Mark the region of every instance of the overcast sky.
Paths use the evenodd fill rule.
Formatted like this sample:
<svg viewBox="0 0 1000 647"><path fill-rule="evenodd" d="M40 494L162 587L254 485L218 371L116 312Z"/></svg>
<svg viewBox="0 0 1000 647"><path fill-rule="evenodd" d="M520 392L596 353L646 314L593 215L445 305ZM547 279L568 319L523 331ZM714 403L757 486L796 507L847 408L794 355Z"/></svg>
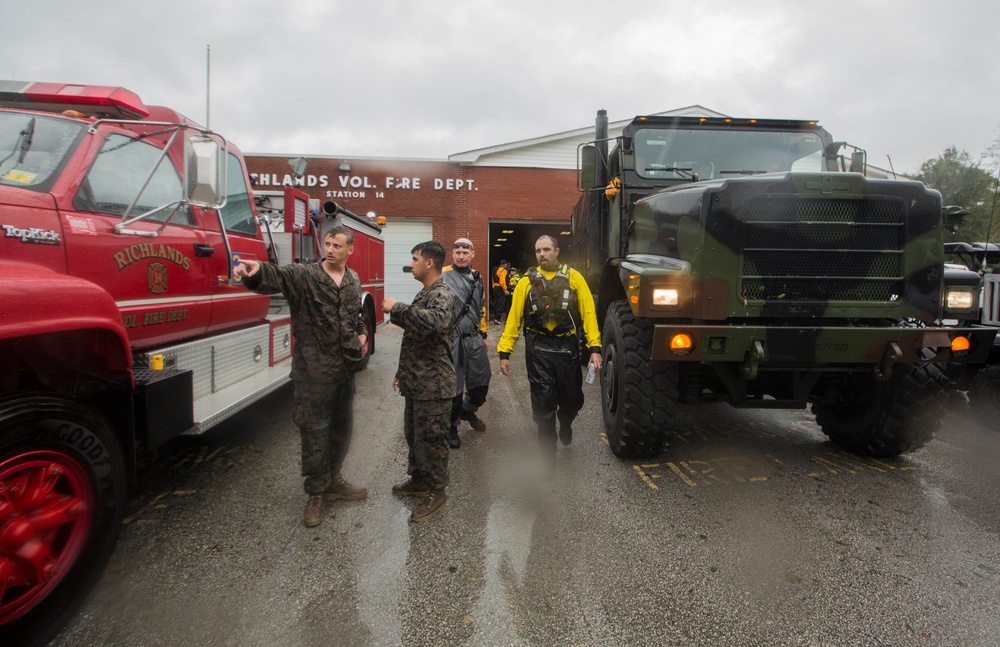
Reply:
<svg viewBox="0 0 1000 647"><path fill-rule="evenodd" d="M908 173L952 144L976 157L1000 137L1000 4L997 0L804 2L798 0L609 2L546 0L239 0L109 1L35 0L4 9L0 23L0 78L121 86L138 94L148 104L169 105L204 125L206 121L206 47L211 46L210 125L246 152L444 159L450 154L592 126L597 108L607 109L612 122L696 104L736 117L818 119L835 137L868 149L870 163Z"/></svg>

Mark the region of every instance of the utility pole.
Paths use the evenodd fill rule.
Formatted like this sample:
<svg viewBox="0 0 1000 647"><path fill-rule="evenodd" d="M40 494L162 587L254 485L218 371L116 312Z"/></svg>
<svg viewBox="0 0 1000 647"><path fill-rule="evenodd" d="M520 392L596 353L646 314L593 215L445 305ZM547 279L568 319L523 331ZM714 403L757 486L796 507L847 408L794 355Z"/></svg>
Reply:
<svg viewBox="0 0 1000 647"><path fill-rule="evenodd" d="M206 128L210 130L210 72L211 56L210 45L206 45L207 58L206 61Z"/></svg>

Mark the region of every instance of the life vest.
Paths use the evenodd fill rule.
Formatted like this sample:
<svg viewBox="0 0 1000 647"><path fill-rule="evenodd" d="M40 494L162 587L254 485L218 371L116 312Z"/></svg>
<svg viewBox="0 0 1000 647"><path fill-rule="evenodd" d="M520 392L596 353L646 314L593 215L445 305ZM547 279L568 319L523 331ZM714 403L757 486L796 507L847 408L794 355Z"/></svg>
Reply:
<svg viewBox="0 0 1000 647"><path fill-rule="evenodd" d="M525 276L530 282L524 315L525 327L545 334L560 335L576 330L573 314L578 308L576 292L570 287L569 266L563 264L552 279L548 279L534 267L529 269ZM555 320L556 326L550 330L546 324Z"/></svg>

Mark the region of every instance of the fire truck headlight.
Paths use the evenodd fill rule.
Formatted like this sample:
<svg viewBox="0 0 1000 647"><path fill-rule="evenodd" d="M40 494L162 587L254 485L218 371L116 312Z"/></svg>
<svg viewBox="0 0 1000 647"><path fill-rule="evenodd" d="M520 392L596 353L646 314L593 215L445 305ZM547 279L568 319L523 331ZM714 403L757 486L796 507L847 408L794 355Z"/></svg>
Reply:
<svg viewBox="0 0 1000 647"><path fill-rule="evenodd" d="M677 289L673 288L659 288L652 291L652 302L654 306L675 306L679 305L679 294Z"/></svg>
<svg viewBox="0 0 1000 647"><path fill-rule="evenodd" d="M948 290L946 294L946 310L949 312L970 312L974 305L974 295L972 291L967 289L963 290L957 288Z"/></svg>

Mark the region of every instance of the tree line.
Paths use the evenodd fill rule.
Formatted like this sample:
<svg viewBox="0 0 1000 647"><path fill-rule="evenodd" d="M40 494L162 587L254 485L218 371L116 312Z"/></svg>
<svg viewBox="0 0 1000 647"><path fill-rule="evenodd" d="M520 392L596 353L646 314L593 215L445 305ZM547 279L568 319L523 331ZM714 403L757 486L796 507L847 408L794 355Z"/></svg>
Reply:
<svg viewBox="0 0 1000 647"><path fill-rule="evenodd" d="M997 172L1000 165L1000 137L976 160L965 150L960 151L954 146L948 147L937 157L923 162L913 178L940 192L942 196L943 205L956 205L968 210L969 214L951 239L955 241L1000 243L1000 204L997 204L998 188Z"/></svg>

